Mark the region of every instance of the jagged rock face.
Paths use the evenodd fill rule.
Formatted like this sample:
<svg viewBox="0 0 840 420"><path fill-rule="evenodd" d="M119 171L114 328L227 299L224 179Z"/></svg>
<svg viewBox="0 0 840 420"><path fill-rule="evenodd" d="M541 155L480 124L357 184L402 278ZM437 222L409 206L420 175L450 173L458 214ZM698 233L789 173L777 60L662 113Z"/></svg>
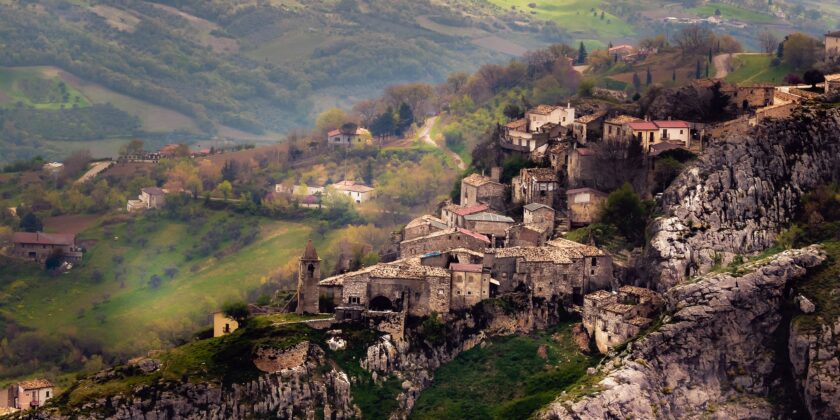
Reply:
<svg viewBox="0 0 840 420"><path fill-rule="evenodd" d="M805 274L806 269L820 264L827 257L817 246L783 253L740 278L724 274L706 276L694 283L673 287L665 296L671 317L657 330L630 346L627 351L601 368L606 377L599 383L601 391L593 396L587 396L575 401L558 400L547 407L541 414L546 418L590 419L613 418L690 418L713 414L720 418L771 418L774 409L766 400L775 363L784 361L775 360L772 336L782 320L781 307L785 286L792 280Z"/></svg>
<svg viewBox="0 0 840 420"><path fill-rule="evenodd" d="M275 373L262 375L253 381L224 387L211 383L195 383L169 382L135 389L129 396L117 395L88 403L72 412L59 416L49 412L36 412L36 418L123 419L239 419L262 418L314 418L317 410L322 407L326 418L346 419L358 417L357 409L352 402L349 379L345 373L334 369L320 375L315 375L317 368L326 362L317 346L312 346L309 359L303 365Z"/></svg>
<svg viewBox="0 0 840 420"><path fill-rule="evenodd" d="M804 110L791 119L766 121L748 135L735 135L713 143L698 161L677 178L661 199L661 212L666 215L654 221L650 228L651 240L642 265L648 271L651 288L663 291L689 277L707 272L717 263L726 265L737 255L757 253L773 245L777 235L790 221L804 192L837 176L840 171L840 110Z"/></svg>
<svg viewBox="0 0 840 420"><path fill-rule="evenodd" d="M799 390L804 395L804 402L812 418L817 419L840 418L840 356L840 319L836 319L833 324L821 325L819 330L812 330L793 323L789 340L789 350L790 360Z"/></svg>

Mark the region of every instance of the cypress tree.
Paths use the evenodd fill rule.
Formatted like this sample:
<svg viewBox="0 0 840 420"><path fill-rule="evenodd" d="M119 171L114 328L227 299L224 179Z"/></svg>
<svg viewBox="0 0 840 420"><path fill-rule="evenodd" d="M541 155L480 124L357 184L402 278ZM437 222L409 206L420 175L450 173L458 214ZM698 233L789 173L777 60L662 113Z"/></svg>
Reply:
<svg viewBox="0 0 840 420"><path fill-rule="evenodd" d="M646 85L648 86L652 84L652 74L650 68L651 67L648 67L646 73Z"/></svg>
<svg viewBox="0 0 840 420"><path fill-rule="evenodd" d="M581 42L579 47L578 58L578 64L584 64L586 61L587 56L587 52L583 42Z"/></svg>

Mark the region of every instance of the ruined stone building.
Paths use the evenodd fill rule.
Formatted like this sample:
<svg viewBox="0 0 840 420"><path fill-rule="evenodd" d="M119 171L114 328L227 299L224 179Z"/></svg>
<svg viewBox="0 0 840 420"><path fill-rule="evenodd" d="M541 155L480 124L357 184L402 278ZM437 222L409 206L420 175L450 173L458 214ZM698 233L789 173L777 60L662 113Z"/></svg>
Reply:
<svg viewBox="0 0 840 420"><path fill-rule="evenodd" d="M625 342L653 324L653 319L663 306L664 302L659 294L648 289L632 286L622 286L616 293L602 290L585 296L582 313L582 321L585 329L601 353L606 353L612 348Z"/></svg>
<svg viewBox="0 0 840 420"><path fill-rule="evenodd" d="M409 240L429 235L433 233L449 229L449 226L442 220L436 217L429 215L424 215L410 221L404 228L402 240Z"/></svg>
<svg viewBox="0 0 840 420"><path fill-rule="evenodd" d="M465 217L469 215L488 211L490 207L486 204L480 203L482 204L475 204L466 206L462 205L448 204L441 209L441 219L450 227L466 227L466 222Z"/></svg>
<svg viewBox="0 0 840 420"><path fill-rule="evenodd" d="M461 191L460 202L461 206L472 206L480 204L486 204L492 209L498 211L504 211L507 207L507 186L499 182L501 174L501 168L494 168L490 177L485 176L478 174L472 174L464 178L461 182Z"/></svg>
<svg viewBox="0 0 840 420"><path fill-rule="evenodd" d="M569 105L565 106L539 105L525 113L525 117L511 122L502 127L500 145L503 150L526 155L547 144L553 139L557 139L566 133L574 121L575 117L575 109Z"/></svg>
<svg viewBox="0 0 840 420"><path fill-rule="evenodd" d="M493 247L501 247L505 245L505 241L507 229L515 223L513 219L507 216L497 214L488 212L482 212L464 216L465 227L467 230L487 236L490 240Z"/></svg>
<svg viewBox="0 0 840 420"><path fill-rule="evenodd" d="M523 206L523 223L527 226L541 232L553 232L555 225L555 210L551 207L547 205L539 203L531 203Z"/></svg>
<svg viewBox="0 0 840 420"><path fill-rule="evenodd" d="M543 204L555 208L557 201L560 187L557 179L557 175L552 168L522 168L519 175L512 180L513 200L514 203L520 203L524 204L537 203Z"/></svg>
<svg viewBox="0 0 840 420"><path fill-rule="evenodd" d="M840 59L840 31L836 31L825 34L825 55L827 59L831 60L835 60Z"/></svg>
<svg viewBox="0 0 840 420"><path fill-rule="evenodd" d="M592 223L598 219L602 204L606 201L608 194L588 187L566 190L569 222L573 226L584 226Z"/></svg>
<svg viewBox="0 0 840 420"><path fill-rule="evenodd" d="M551 232L543 229L538 225L527 225L523 223L519 223L512 226L507 230L506 247L536 247L544 245L549 238Z"/></svg>
<svg viewBox="0 0 840 420"><path fill-rule="evenodd" d="M602 124L606 115L606 111L600 111L577 118L572 125L572 136L579 144L585 144L590 140L595 140L601 136L597 136L600 133Z"/></svg>

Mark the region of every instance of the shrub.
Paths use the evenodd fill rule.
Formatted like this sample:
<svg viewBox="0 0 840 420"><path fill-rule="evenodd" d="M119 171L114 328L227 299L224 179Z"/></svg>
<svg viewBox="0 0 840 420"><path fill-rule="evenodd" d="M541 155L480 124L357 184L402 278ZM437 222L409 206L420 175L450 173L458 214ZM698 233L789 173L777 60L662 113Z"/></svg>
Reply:
<svg viewBox="0 0 840 420"><path fill-rule="evenodd" d="M641 245L644 240L644 231L646 226L647 210L645 205L629 184L625 183L622 187L610 193L601 211L601 222L615 226L624 237L630 242L636 245Z"/></svg>

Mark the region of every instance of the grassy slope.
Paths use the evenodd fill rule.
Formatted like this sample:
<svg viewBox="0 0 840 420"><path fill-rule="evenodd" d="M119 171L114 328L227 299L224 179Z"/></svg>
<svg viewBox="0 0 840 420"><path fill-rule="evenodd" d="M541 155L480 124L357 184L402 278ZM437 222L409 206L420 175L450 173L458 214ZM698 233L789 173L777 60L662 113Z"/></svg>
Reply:
<svg viewBox="0 0 840 420"><path fill-rule="evenodd" d="M517 10L524 11L530 15L533 10L537 18L554 21L561 28L568 30L572 35L581 40L588 40L597 39L601 41L630 37L635 35L634 27L615 16L607 13L604 20L600 19L600 7L601 1L597 0L489 0L506 10L511 10L511 6L516 6ZM593 16L590 8L595 8L599 15L598 17ZM532 9L528 7L528 3L534 3L538 6ZM589 47L595 45L591 41Z"/></svg>
<svg viewBox="0 0 840 420"><path fill-rule="evenodd" d="M102 240L103 228L96 228L81 235L81 239L95 239L100 240L88 250L86 264L66 275L49 277L32 265L10 273L8 269L0 277L0 290L6 297L0 311L24 325L45 332L73 333L102 339L107 349L132 353L162 346L158 333L165 329L177 332L194 330L205 322L206 315L228 300L244 297L244 293L266 281L269 275L300 253L312 228L300 223L253 221L261 224L260 239L232 255L218 260L211 257L187 262L182 255L195 244L207 229L222 217L222 213L213 213L200 234L188 235L185 224L175 222L142 220L137 223L134 235L148 238L148 244L142 247L136 240L129 244L125 239L125 225L119 226L112 232L118 239ZM111 259L118 254L123 255L126 272L124 289L115 278L116 265ZM162 286L154 290L147 282L154 273L164 278ZM179 272L171 280L164 276L164 269L170 266L178 267ZM90 280L93 270L102 271L104 279L99 285ZM190 272L194 264L200 269L196 272Z"/></svg>
<svg viewBox="0 0 840 420"><path fill-rule="evenodd" d="M688 10L702 17L707 17L715 15L715 10L720 10L722 19L732 19L748 23L772 23L776 21L775 17L770 15L728 4L720 3L708 3Z"/></svg>
<svg viewBox="0 0 840 420"><path fill-rule="evenodd" d="M744 55L736 57L733 62L734 71L726 77L726 81L742 83L773 83L782 84L785 76L794 71L787 66L783 64L776 67L771 66L772 55L758 54L760 55Z"/></svg>
<svg viewBox="0 0 840 420"><path fill-rule="evenodd" d="M19 103L39 109L59 110L62 104L69 108L78 100L78 106L83 107L90 106L90 101L84 95L71 85L67 84L67 89L70 101L64 102L57 95L60 78L48 68L44 67L0 68L0 106L12 107ZM51 99L31 98L20 85L28 81L32 83L52 84L51 92L56 95Z"/></svg>
<svg viewBox="0 0 840 420"><path fill-rule="evenodd" d="M489 418L508 419L527 418L536 410L551 401L563 390L584 376L587 368L595 363L595 359L582 354L573 342L571 335L572 324L565 324L555 329L542 332L534 336L517 336L494 338L483 348L475 348L461 354L452 362L435 372L434 384L422 393L412 414L412 418L423 419L452 418ZM547 348L547 360L538 357L538 348L543 345Z"/></svg>

